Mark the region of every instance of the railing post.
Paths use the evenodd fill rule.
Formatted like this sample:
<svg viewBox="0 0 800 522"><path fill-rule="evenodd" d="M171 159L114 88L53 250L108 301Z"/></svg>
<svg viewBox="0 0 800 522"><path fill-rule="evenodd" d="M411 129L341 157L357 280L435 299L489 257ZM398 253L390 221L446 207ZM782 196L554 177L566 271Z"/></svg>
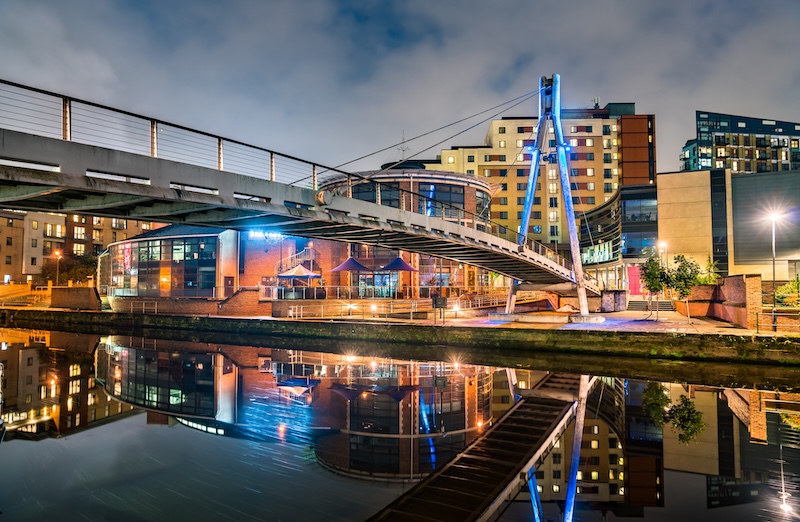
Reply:
<svg viewBox="0 0 800 522"><path fill-rule="evenodd" d="M224 170L223 155L223 142L222 138L217 138L217 170L221 171Z"/></svg>
<svg viewBox="0 0 800 522"><path fill-rule="evenodd" d="M64 97L62 100L62 139L66 141L71 141L71 99Z"/></svg>
<svg viewBox="0 0 800 522"><path fill-rule="evenodd" d="M158 157L158 145L157 134L158 130L156 121L152 120L150 122L150 157L154 158Z"/></svg>
<svg viewBox="0 0 800 522"><path fill-rule="evenodd" d="M381 183L377 182L375 182L376 199L376 203L377 205L381 205Z"/></svg>
<svg viewBox="0 0 800 522"><path fill-rule="evenodd" d="M317 168L316 164L312 164L312 186L313 190L318 190L318 183Z"/></svg>
<svg viewBox="0 0 800 522"><path fill-rule="evenodd" d="M270 152L270 181L275 182L276 180L275 156L274 152Z"/></svg>

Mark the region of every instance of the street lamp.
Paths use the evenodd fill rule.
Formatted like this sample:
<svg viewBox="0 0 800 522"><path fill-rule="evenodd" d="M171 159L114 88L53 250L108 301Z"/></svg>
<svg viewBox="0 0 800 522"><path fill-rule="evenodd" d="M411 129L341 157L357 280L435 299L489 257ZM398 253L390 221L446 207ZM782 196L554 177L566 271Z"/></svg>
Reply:
<svg viewBox="0 0 800 522"><path fill-rule="evenodd" d="M669 262L668 253L668 246L667 242L663 241L662 241L658 243L659 251L659 253L663 251L664 255L665 266L667 266Z"/></svg>
<svg viewBox="0 0 800 522"><path fill-rule="evenodd" d="M56 257L57 263L56 284L56 286L59 286L59 278L60 260L62 257L62 253L58 250L54 252Z"/></svg>
<svg viewBox="0 0 800 522"><path fill-rule="evenodd" d="M783 216L776 212L771 212L768 217L771 221L772 259L772 304L773 326L775 323L776 295L776 223L782 220Z"/></svg>

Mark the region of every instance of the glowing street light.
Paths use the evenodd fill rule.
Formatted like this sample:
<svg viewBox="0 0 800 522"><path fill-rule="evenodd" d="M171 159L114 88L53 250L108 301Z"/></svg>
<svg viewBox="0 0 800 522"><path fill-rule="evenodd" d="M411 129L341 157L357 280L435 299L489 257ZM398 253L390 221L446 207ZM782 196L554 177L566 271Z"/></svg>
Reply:
<svg viewBox="0 0 800 522"><path fill-rule="evenodd" d="M772 259L772 305L773 325L775 325L776 295L776 223L780 222L783 218L783 215L776 212L773 212L768 215L768 219L771 221Z"/></svg>
<svg viewBox="0 0 800 522"><path fill-rule="evenodd" d="M659 252L663 252L664 256L665 266L668 266L669 262L668 251L668 246L667 242L663 241L662 241L658 243L659 251Z"/></svg>
<svg viewBox="0 0 800 522"><path fill-rule="evenodd" d="M56 250L55 253L56 258L57 262L56 284L56 286L59 286L59 279L60 261L61 257L62 259L62 255L61 251Z"/></svg>

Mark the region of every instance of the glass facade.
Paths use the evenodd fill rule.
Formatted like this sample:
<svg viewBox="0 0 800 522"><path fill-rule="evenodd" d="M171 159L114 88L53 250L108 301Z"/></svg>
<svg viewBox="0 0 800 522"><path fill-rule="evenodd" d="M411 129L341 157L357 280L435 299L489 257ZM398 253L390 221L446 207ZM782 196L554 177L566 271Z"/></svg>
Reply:
<svg viewBox="0 0 800 522"><path fill-rule="evenodd" d="M110 247L110 295L119 296L160 297L214 297L216 293L217 269L217 236L212 236L180 238L161 238L152 240L115 244Z"/></svg>

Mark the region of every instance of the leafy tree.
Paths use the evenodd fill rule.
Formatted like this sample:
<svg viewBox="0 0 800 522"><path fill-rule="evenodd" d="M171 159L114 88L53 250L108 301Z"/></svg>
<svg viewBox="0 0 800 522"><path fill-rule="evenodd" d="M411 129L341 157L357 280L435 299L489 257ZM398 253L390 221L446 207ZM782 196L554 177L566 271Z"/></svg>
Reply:
<svg viewBox="0 0 800 522"><path fill-rule="evenodd" d="M792 307L796 307L800 306L800 278L795 277L795 280L791 281L786 284L781 286L776 289L776 302L782 305Z"/></svg>
<svg viewBox="0 0 800 522"><path fill-rule="evenodd" d="M663 265L660 256L655 255L651 255L642 267L640 274L649 293L649 305L652 309L652 296L663 291L669 280L667 269Z"/></svg>
<svg viewBox="0 0 800 522"><path fill-rule="evenodd" d="M678 293L680 299L685 300L688 320L691 324L691 319L689 310L688 297L693 287L699 284L699 278L701 270L699 264L692 259L687 258L680 253L673 258L677 266L669 274L669 286Z"/></svg>
<svg viewBox="0 0 800 522"><path fill-rule="evenodd" d="M671 401L666 394L666 388L659 383L655 382L649 382L642 394L642 405L644 410L657 426L662 426L665 422L665 414Z"/></svg>
<svg viewBox="0 0 800 522"><path fill-rule="evenodd" d="M704 431L706 426L703 420L702 412L697 411L692 401L686 395L681 395L680 399L678 403L670 407L666 414L667 419L678 433L678 439L682 444L687 444Z"/></svg>
<svg viewBox="0 0 800 522"><path fill-rule="evenodd" d="M88 277L96 275L97 265L97 258L94 256L84 256L64 255L58 262L54 259L47 258L43 265L39 277L41 284L51 279L55 286L57 275L61 284L66 284L67 281L86 281Z"/></svg>
<svg viewBox="0 0 800 522"><path fill-rule="evenodd" d="M705 273L699 276L698 281L699 284L707 284L712 285L716 284L719 277L718 270L718 265L717 261L713 260L710 253L707 258L705 269Z"/></svg>
<svg viewBox="0 0 800 522"><path fill-rule="evenodd" d="M681 395L678 403L670 406L671 401L666 394L666 388L659 383L649 383L642 395L642 405L644 410L657 426L662 426L666 424L671 424L672 428L678 432L678 440L684 444L688 444L705 430L706 426L703 420L702 412L697 411L692 401L686 395Z"/></svg>

